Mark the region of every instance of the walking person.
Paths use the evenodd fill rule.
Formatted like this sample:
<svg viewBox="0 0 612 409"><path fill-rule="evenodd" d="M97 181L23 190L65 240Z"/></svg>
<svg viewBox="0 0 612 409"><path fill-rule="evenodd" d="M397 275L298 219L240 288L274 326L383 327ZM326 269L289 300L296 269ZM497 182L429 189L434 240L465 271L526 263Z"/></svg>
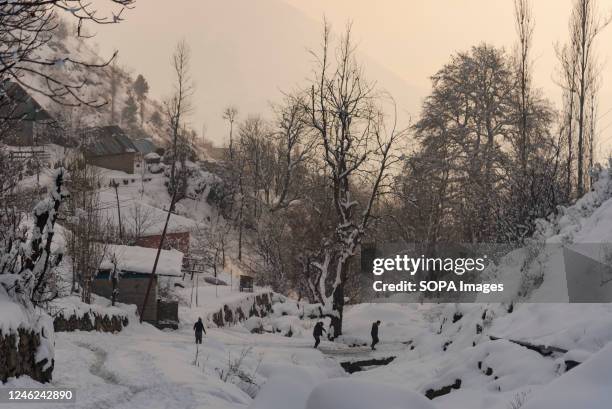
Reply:
<svg viewBox="0 0 612 409"><path fill-rule="evenodd" d="M371 333L372 340L371 347L372 350L376 350L375 345L379 343L378 330L381 322L382 321L378 320L372 324Z"/></svg>
<svg viewBox="0 0 612 409"><path fill-rule="evenodd" d="M196 344L202 344L202 337L203 333L206 334L206 332L201 318L198 318L198 320L194 325L193 330L194 328L195 334Z"/></svg>
<svg viewBox="0 0 612 409"><path fill-rule="evenodd" d="M315 343L314 348L318 347L320 343L320 338L326 330L325 331L323 322L318 322L314 327L313 332L313 336L315 340Z"/></svg>

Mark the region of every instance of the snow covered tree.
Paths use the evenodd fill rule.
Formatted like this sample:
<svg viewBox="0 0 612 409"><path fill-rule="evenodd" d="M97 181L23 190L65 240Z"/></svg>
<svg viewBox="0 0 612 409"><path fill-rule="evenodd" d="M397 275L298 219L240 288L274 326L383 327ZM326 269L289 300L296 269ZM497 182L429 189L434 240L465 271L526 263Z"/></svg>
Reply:
<svg viewBox="0 0 612 409"><path fill-rule="evenodd" d="M554 111L550 104L532 84L529 57L531 31L527 11L528 4L524 1L517 4L517 30L520 34L516 58L509 58L504 51L485 44L474 47L468 52L459 53L432 77L432 94L425 99L421 115L414 128L419 145L416 151L407 157L404 172L399 176L396 190L403 212L397 213L399 235L425 241L432 252L439 240L462 242L519 242L534 231L536 218L548 216L562 200L558 193L562 189L560 143L552 134ZM410 225L410 233L402 229Z"/></svg>
<svg viewBox="0 0 612 409"><path fill-rule="evenodd" d="M394 150L398 141L405 133L396 129L395 117L390 118L392 125L388 128L380 107L377 93L372 85L365 80L362 70L356 60L355 46L352 42L350 24L340 40L337 53L331 54L330 26L325 22L322 47L319 53L313 53L318 63L315 75L310 85L304 107L306 111L307 125L314 133L322 158L322 170L329 181L331 201L334 211L334 233L324 238L318 253L312 261L312 274L309 278L309 288L316 300L320 303L326 315L330 317L335 337L342 335L342 323L345 300L345 285L350 278L349 263L356 253L371 219L375 203L386 188L391 176L390 169L398 160ZM360 201L353 184L359 184L365 200Z"/></svg>
<svg viewBox="0 0 612 409"><path fill-rule="evenodd" d="M34 208L32 213L33 225L29 233L21 224L20 211L8 205L4 207L0 213L0 218L3 225L2 240L0 250L0 284L9 296L15 301L27 308L46 304L57 296L58 292L54 284L54 271L61 261L63 254L61 250L52 249L55 231L55 224L59 215L60 207L67 195L63 188L64 184L64 170L60 168L55 171L54 182L48 197L40 201Z"/></svg>
<svg viewBox="0 0 612 409"><path fill-rule="evenodd" d="M431 205L443 213L433 212L439 216L428 219L431 225L425 229L431 232L440 232L450 240L473 242L485 242L496 237L496 216L503 200L496 188L502 180L509 153L501 147L510 140L514 122L513 112L511 107L514 82L512 70L503 51L486 44L481 44L464 53L459 53L432 77L432 94L424 100L421 117L413 129L420 144L419 152L415 154L410 166L414 168L411 174L423 177L421 184L434 186L430 192L422 192L430 197L424 201L436 200ZM442 230L435 223L446 223L446 228ZM432 235L431 240L435 242L437 238Z"/></svg>

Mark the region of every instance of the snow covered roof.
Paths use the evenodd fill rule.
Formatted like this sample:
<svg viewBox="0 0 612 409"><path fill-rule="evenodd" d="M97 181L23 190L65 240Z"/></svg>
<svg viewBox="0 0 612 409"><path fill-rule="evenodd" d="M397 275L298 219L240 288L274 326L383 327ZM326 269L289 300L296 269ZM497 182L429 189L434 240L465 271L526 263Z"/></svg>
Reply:
<svg viewBox="0 0 612 409"><path fill-rule="evenodd" d="M154 160L162 158L160 156L160 155L155 152L148 152L144 157L145 159L150 160Z"/></svg>
<svg viewBox="0 0 612 409"><path fill-rule="evenodd" d="M144 237L158 235L162 233L165 223L167 215L167 211L150 205L141 200L119 193L119 199L121 206L121 218L123 228L127 230L137 230L140 236ZM104 190L100 192L100 201L106 205L102 212L102 218L114 226L118 226L118 214L116 206L116 199L114 190ZM176 214L172 214L167 229L168 233L181 233L194 231L197 227L197 222L191 219Z"/></svg>
<svg viewBox="0 0 612 409"><path fill-rule="evenodd" d="M86 154L93 156L98 156L115 155L125 153L133 153L137 152L137 148L123 129L116 125L106 126L87 128L80 131L88 140L85 150Z"/></svg>
<svg viewBox="0 0 612 409"><path fill-rule="evenodd" d="M122 271L143 274L151 274L158 249L147 248L135 246L115 245L109 245L106 251L106 255L101 265L102 270L113 269L113 256L117 261L117 265ZM176 250L162 250L159 259L156 274L162 275L179 276L183 275L181 271L183 259L183 253Z"/></svg>

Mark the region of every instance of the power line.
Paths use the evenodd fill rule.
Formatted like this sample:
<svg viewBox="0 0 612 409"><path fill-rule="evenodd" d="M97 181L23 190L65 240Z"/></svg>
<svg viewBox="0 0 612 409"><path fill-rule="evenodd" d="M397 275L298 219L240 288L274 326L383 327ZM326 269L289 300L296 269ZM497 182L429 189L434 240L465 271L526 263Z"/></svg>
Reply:
<svg viewBox="0 0 612 409"><path fill-rule="evenodd" d="M612 126L612 121L605 126L601 129L597 131L596 136L600 136L603 132Z"/></svg>
<svg viewBox="0 0 612 409"><path fill-rule="evenodd" d="M612 112L612 108L608 109L605 113L601 115L597 115L596 122L596 123L607 115Z"/></svg>

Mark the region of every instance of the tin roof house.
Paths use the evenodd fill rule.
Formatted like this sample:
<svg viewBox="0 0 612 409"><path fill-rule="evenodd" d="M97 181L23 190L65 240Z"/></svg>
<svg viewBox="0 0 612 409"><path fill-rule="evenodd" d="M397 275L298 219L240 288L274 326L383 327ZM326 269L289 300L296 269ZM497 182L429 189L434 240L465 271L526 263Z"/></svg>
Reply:
<svg viewBox="0 0 612 409"><path fill-rule="evenodd" d="M83 150L85 159L88 164L112 170L122 171L129 174L133 174L135 161L138 150L125 131L117 125L112 125L82 129L81 133L86 141Z"/></svg>

